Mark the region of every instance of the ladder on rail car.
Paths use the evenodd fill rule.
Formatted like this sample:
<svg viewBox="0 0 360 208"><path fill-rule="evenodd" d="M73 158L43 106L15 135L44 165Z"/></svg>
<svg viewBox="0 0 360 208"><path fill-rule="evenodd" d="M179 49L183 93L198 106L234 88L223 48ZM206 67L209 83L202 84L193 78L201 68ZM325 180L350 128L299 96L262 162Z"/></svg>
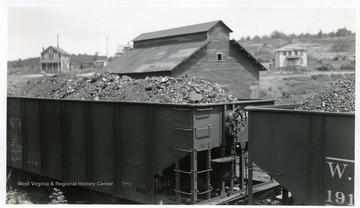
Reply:
<svg viewBox="0 0 360 208"><path fill-rule="evenodd" d="M176 182L175 187L176 197L176 201L179 205L181 202L181 194L191 196L191 204L195 204L198 200L198 196L206 194L205 198L208 200L211 198L211 193L212 189L210 181L210 172L212 171L211 164L211 147L207 148L209 149L199 150L193 149L189 150L181 149L176 148L175 150L190 153L190 171L183 170L181 169L179 160L176 161L175 166L175 180ZM206 151L206 168L203 170L198 170L197 163L197 153L200 151ZM180 174L186 174L190 176L191 185L190 192L185 191L181 189L181 185ZM207 190L200 192L198 188L198 175L203 173L207 174L206 175L206 184Z"/></svg>

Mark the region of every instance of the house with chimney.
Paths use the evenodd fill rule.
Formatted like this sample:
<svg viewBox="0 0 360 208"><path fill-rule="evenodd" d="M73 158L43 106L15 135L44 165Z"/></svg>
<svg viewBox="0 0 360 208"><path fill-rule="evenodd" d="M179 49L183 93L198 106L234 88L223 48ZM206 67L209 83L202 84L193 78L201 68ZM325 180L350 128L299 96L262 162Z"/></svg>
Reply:
<svg viewBox="0 0 360 208"><path fill-rule="evenodd" d="M230 34L232 30L220 20L216 21L146 33L141 34L133 40L133 49L128 51L116 58L103 69L106 71L122 75L126 75L135 78L144 78L148 76L168 76L177 77L186 75L191 77L194 76L203 78L210 82L219 84L224 89L236 97L242 99L254 99L259 98L259 72L267 69L243 47L236 40L230 40Z"/></svg>
<svg viewBox="0 0 360 208"><path fill-rule="evenodd" d="M44 72L65 72L70 71L70 54L58 47L50 46L47 48L42 50L40 58L40 70Z"/></svg>

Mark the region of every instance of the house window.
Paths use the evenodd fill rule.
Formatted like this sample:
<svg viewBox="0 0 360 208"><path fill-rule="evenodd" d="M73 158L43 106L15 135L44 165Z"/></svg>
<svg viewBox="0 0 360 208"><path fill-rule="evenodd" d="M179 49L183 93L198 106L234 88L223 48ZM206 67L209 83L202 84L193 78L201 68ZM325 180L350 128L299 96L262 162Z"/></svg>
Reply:
<svg viewBox="0 0 360 208"><path fill-rule="evenodd" d="M217 54L217 61L223 61L223 53L219 52Z"/></svg>
<svg viewBox="0 0 360 208"><path fill-rule="evenodd" d="M53 53L53 50L51 49L49 49L49 53Z"/></svg>
<svg viewBox="0 0 360 208"><path fill-rule="evenodd" d="M47 60L49 59L49 55L47 54L45 54L44 59Z"/></svg>
<svg viewBox="0 0 360 208"><path fill-rule="evenodd" d="M302 56L303 55L303 51L300 51L300 55Z"/></svg>
<svg viewBox="0 0 360 208"><path fill-rule="evenodd" d="M291 55L291 51L288 51L288 55L290 56Z"/></svg>
<svg viewBox="0 0 360 208"><path fill-rule="evenodd" d="M58 54L54 54L54 59L58 59Z"/></svg>
<svg viewBox="0 0 360 208"><path fill-rule="evenodd" d="M295 55L298 55L298 51L295 51Z"/></svg>
<svg viewBox="0 0 360 208"><path fill-rule="evenodd" d="M283 55L286 56L286 51L285 52L284 50Z"/></svg>

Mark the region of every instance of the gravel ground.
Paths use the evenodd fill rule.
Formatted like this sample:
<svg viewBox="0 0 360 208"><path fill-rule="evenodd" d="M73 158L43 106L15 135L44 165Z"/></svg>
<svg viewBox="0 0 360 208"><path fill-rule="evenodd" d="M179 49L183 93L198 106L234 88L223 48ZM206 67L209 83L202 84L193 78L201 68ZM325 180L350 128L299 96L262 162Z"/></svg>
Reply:
<svg viewBox="0 0 360 208"><path fill-rule="evenodd" d="M203 79L192 77L194 78L180 77L182 78L164 77L154 77L142 79L133 79L127 76L119 76L115 74L105 73L97 74L92 77L79 77L74 75L62 74L49 77L42 77L30 81L23 87L19 89L9 89L8 94L14 96L42 98L69 99L119 101L151 102L164 103L214 103L238 101L233 96L227 93L217 84L212 84Z"/></svg>
<svg viewBox="0 0 360 208"><path fill-rule="evenodd" d="M344 75L344 77L333 83L329 86L322 92L318 94L313 97L307 99L298 109L301 110L311 110L333 112L342 112L355 113L355 74L347 74L349 75Z"/></svg>

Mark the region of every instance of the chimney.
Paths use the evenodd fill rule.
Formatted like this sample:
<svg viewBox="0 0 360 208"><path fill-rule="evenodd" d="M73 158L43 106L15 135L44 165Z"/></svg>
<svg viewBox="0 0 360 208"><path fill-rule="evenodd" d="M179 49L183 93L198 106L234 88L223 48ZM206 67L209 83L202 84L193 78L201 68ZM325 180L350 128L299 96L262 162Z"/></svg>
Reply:
<svg viewBox="0 0 360 208"><path fill-rule="evenodd" d="M44 51L44 47L42 47L42 51Z"/></svg>

